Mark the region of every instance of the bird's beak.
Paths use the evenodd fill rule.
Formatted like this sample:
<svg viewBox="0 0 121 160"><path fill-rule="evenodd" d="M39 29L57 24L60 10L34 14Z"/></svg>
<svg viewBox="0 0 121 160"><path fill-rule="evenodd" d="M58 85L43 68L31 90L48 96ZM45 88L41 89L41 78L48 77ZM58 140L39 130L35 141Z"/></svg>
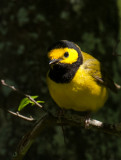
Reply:
<svg viewBox="0 0 121 160"><path fill-rule="evenodd" d="M49 65L57 63L61 60L63 59L52 59L51 61L50 59Z"/></svg>

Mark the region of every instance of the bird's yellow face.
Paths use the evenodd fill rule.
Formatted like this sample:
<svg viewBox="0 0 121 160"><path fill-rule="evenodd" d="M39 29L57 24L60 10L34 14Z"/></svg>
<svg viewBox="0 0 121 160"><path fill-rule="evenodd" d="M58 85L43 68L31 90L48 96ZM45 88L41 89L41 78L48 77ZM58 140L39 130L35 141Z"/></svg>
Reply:
<svg viewBox="0 0 121 160"><path fill-rule="evenodd" d="M48 57L50 60L50 64L52 64L57 63L55 64L60 63L71 64L77 61L78 57L78 53L75 49L71 48L58 48L56 49L57 48L50 50L49 54L48 52Z"/></svg>

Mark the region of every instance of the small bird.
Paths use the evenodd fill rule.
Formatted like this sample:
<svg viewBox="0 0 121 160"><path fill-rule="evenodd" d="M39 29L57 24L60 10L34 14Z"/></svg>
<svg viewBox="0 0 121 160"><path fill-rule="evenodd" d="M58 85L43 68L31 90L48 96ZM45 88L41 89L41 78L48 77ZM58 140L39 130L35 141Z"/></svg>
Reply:
<svg viewBox="0 0 121 160"><path fill-rule="evenodd" d="M101 64L97 59L90 55L82 51L81 50L79 46L74 43L67 40L60 40L51 46L48 50L48 57L50 61L49 63L50 67L49 71L47 75L47 82L50 94L58 106L63 109L72 109L72 110L85 112L86 111L96 111L102 107L106 101L108 97L108 93L109 89L114 92L117 93L117 92L120 87L120 86L113 82L113 81L106 71L104 69Z"/></svg>

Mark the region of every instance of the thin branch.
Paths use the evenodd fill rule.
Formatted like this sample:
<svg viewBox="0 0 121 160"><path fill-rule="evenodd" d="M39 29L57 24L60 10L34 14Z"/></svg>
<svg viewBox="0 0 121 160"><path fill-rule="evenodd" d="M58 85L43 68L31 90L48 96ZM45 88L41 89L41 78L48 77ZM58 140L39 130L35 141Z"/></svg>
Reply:
<svg viewBox="0 0 121 160"><path fill-rule="evenodd" d="M34 104L40 108L44 107L43 106L37 102L29 95L28 95L17 89L13 86L9 85L4 81L6 80L1 80L2 85L6 86L7 87L8 87L14 91L19 93L19 94L23 95L33 102L34 102Z"/></svg>
<svg viewBox="0 0 121 160"><path fill-rule="evenodd" d="M28 121L35 121L35 119L31 116L32 117L27 117L22 115L18 112L14 112L12 111L8 110L6 111L13 115L17 117L21 118Z"/></svg>
<svg viewBox="0 0 121 160"><path fill-rule="evenodd" d="M24 136L20 142L15 152L15 155L12 160L22 160L23 158L34 141L35 138L41 134L44 130L49 128L50 127L56 126L59 125L59 126L66 125L82 127L86 128L85 127L85 117L83 116L84 117L74 114L67 114L69 113L63 115L63 117L61 117L61 122L57 117L47 113L39 120L38 121L31 130L31 131ZM110 134L117 136L121 138L121 123L115 124L107 124L97 120L93 119L89 119L88 121L89 125L89 129L96 129L104 132Z"/></svg>
<svg viewBox="0 0 121 160"><path fill-rule="evenodd" d="M33 143L35 138L40 134L38 133L40 133L50 126L54 126L56 123L56 119L53 119L53 117L47 114L46 114L39 120L38 121L31 130L30 132L25 134L18 145L18 146L13 156L13 159L11 160L22 160L26 153Z"/></svg>

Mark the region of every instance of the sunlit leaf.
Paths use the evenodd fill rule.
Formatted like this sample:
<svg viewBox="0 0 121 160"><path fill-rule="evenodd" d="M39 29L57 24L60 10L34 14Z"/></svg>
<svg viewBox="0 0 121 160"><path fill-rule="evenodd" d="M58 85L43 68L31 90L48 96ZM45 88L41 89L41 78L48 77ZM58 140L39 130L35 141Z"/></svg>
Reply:
<svg viewBox="0 0 121 160"><path fill-rule="evenodd" d="M22 100L19 105L18 110L19 111L20 111L24 108L29 104L35 105L34 101L33 103L29 98L26 98L22 99ZM38 98L38 96L31 96L32 99L34 99ZM44 101L35 101L38 103L44 103Z"/></svg>

